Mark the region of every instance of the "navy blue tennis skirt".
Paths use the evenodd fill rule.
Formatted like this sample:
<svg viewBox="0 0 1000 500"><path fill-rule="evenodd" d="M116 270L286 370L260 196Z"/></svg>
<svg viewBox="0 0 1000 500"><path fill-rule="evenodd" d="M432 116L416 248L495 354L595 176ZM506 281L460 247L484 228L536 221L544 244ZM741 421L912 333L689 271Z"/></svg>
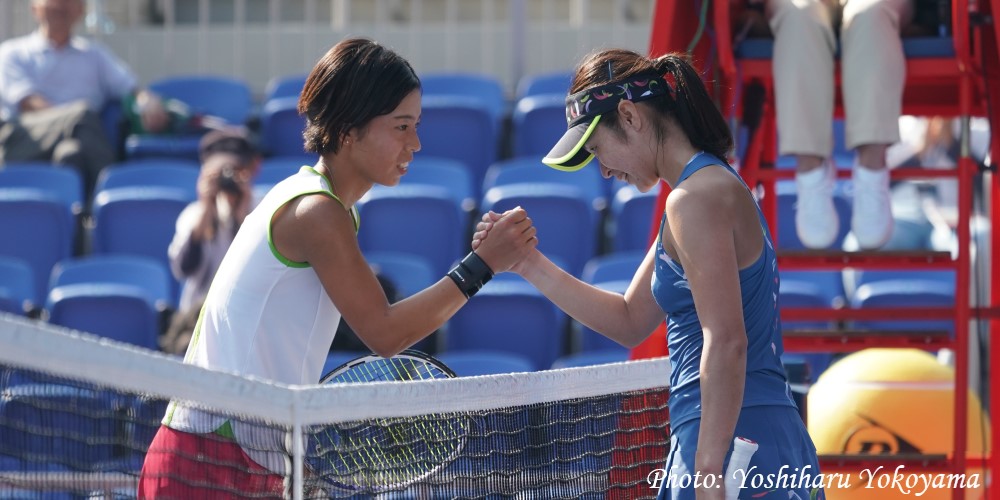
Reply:
<svg viewBox="0 0 1000 500"><path fill-rule="evenodd" d="M780 406L745 407L741 412L735 434L758 443L758 448L753 454L746 468L732 471L734 480L740 485L739 499L820 500L826 498L822 486L825 480L820 473L816 451L799 414L794 407ZM724 487L725 479L721 477L704 477L695 474L694 463L701 419L696 419L671 429L671 447L665 469L651 476L650 480L658 480L660 486L658 500L695 500L695 486ZM724 468L728 469L732 448L732 444Z"/></svg>

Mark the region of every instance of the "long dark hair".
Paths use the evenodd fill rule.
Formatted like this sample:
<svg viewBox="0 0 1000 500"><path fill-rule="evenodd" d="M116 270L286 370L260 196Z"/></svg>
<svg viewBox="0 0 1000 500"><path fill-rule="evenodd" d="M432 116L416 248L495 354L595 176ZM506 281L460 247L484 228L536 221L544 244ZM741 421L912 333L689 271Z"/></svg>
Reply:
<svg viewBox="0 0 1000 500"><path fill-rule="evenodd" d="M652 71L664 76L674 88L673 95L665 95L637 103L651 106L660 113L675 119L694 147L724 159L733 148L734 144L731 132L726 121L710 96L698 73L685 56L677 53L670 53L653 60L632 51L621 49L609 49L592 54L582 61L577 68L569 92L573 93ZM617 113L605 113L601 122L617 132L621 131ZM657 137L662 140L665 136L662 124L654 122Z"/></svg>
<svg viewBox="0 0 1000 500"><path fill-rule="evenodd" d="M309 74L298 102L297 111L306 118L306 126L303 133L305 150L323 155L338 152L343 138L353 129L358 129L362 134L372 118L392 112L411 91L420 88L420 81L410 64L395 52L371 40L362 38L350 38L337 43L320 59Z"/></svg>

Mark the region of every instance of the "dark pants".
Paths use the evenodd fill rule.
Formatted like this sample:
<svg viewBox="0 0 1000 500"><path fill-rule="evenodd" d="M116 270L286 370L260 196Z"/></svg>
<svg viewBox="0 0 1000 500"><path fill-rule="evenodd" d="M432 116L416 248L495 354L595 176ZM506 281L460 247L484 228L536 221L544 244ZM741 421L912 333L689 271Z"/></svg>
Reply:
<svg viewBox="0 0 1000 500"><path fill-rule="evenodd" d="M114 162L114 152L104 132L100 118L97 114L89 110L84 102L75 102L42 110L25 113L8 122L0 123L0 164L23 161L41 161L74 167L80 174L83 182L85 201L91 199L98 174L102 168Z"/></svg>

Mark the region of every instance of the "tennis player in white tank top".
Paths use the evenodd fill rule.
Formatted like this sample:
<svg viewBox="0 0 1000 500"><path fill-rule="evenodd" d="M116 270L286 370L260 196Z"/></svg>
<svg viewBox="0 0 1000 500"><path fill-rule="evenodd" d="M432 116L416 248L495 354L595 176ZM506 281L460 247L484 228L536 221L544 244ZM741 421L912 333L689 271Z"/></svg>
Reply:
<svg viewBox="0 0 1000 500"><path fill-rule="evenodd" d="M276 185L245 220L214 278L184 362L213 369L290 384L317 383L341 315L372 352L391 357L441 327L494 273L506 271L536 247L535 230L523 209L511 210L492 227L490 239L468 255L433 286L391 305L359 249L356 234L360 222L352 207L374 184L396 186L420 146L416 130L420 117L420 82L410 64L391 50L367 39L347 39L330 48L311 71L299 100L299 112L306 117L305 149L319 154L319 161ZM287 492L289 463L285 434L172 403L145 458L138 491L139 498L254 497L281 497Z"/></svg>

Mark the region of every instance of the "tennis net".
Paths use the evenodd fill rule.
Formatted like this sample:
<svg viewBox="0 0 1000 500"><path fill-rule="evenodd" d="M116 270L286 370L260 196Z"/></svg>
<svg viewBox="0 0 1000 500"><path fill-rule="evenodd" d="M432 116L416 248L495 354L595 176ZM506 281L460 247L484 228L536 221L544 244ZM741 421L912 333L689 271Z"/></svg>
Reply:
<svg viewBox="0 0 1000 500"><path fill-rule="evenodd" d="M140 470L166 412L186 412L187 426L209 428L201 448L176 451L183 466L161 480L187 483L186 469L201 467L217 468L226 480L211 484L187 484L211 497L366 498L640 498L656 496L647 479L664 466L669 445L667 410L668 363L662 359L539 372L411 382L290 386L189 366L172 357L13 316L0 316L0 498L135 498ZM250 466L237 459L249 455ZM267 482L277 475L278 485Z"/></svg>

